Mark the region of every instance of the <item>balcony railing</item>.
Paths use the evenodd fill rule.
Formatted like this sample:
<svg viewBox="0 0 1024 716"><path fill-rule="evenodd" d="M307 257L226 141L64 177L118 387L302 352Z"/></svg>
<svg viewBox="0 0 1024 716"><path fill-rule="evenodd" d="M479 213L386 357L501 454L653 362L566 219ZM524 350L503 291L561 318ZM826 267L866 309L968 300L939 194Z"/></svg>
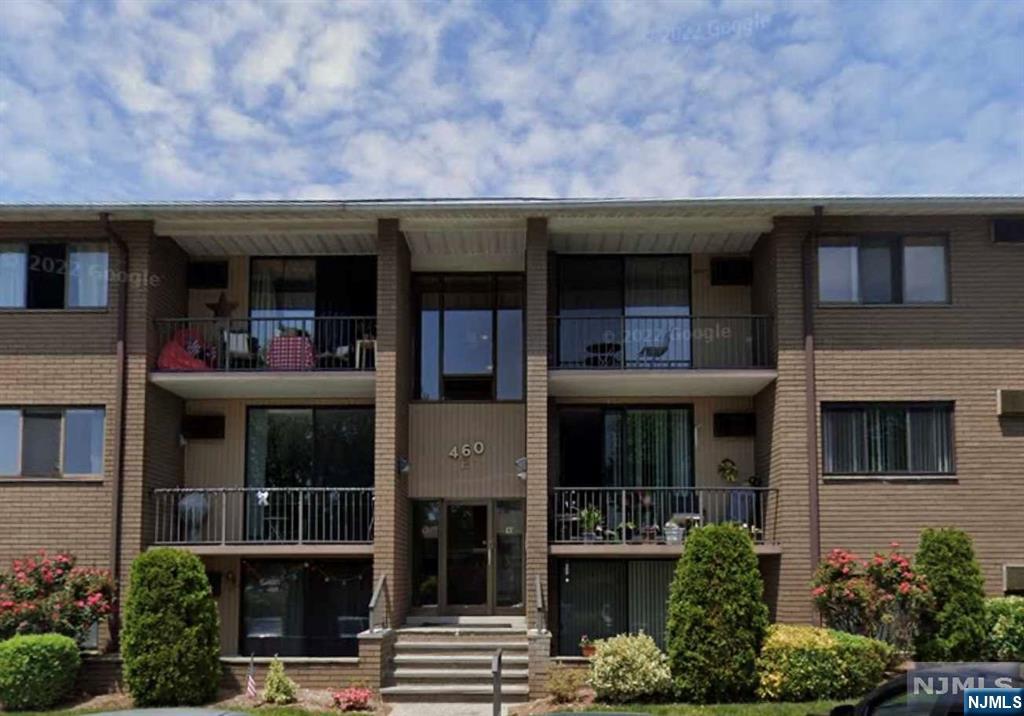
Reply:
<svg viewBox="0 0 1024 716"><path fill-rule="evenodd" d="M338 543L371 543L373 539L374 511L374 490L370 488L279 488L247 487L243 488L192 488L160 489L154 490L156 530L154 543L164 545L313 544Z"/></svg>
<svg viewBox="0 0 1024 716"><path fill-rule="evenodd" d="M630 315L603 317L552 316L550 366L563 369L744 369L771 367L771 319L767 316L743 316Z"/></svg>
<svg viewBox="0 0 1024 716"><path fill-rule="evenodd" d="M626 543L681 543L687 531L697 526L731 522L745 526L757 544L774 542L771 532L773 520L768 519L776 503L776 492L773 488L751 487L738 488L672 487L597 487L575 488L562 487L553 489L551 512L551 538L553 543L578 543L601 542Z"/></svg>
<svg viewBox="0 0 1024 716"><path fill-rule="evenodd" d="M374 370L376 347L376 317L327 317L303 318L279 316L241 319L211 318L159 319L155 320L159 349L157 371L259 371Z"/></svg>

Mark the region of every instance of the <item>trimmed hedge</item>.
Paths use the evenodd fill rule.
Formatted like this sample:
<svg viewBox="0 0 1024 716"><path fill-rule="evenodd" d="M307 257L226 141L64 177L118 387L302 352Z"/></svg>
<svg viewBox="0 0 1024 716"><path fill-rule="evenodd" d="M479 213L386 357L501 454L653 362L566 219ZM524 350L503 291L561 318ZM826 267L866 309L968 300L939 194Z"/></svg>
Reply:
<svg viewBox="0 0 1024 716"><path fill-rule="evenodd" d="M57 634L18 635L0 643L0 701L7 710L46 710L58 704L71 695L80 665L80 654L76 642L69 637Z"/></svg>
<svg viewBox="0 0 1024 716"><path fill-rule="evenodd" d="M653 699L666 693L671 685L671 675L667 659L650 636L642 633L637 635L623 634L595 642L596 650L591 662L589 682L594 689L598 700L614 703L622 703Z"/></svg>
<svg viewBox="0 0 1024 716"><path fill-rule="evenodd" d="M700 527L689 533L671 585L668 605L667 636L668 655L677 697L692 703L730 702L750 699L756 688L756 662L769 622L768 608L763 599L763 584L752 540L748 532L737 525L725 524Z"/></svg>
<svg viewBox="0 0 1024 716"><path fill-rule="evenodd" d="M988 629L985 651L985 659L993 661L1024 661L1024 597L1003 597L986 600L986 614Z"/></svg>
<svg viewBox="0 0 1024 716"><path fill-rule="evenodd" d="M774 625L769 632L757 664L759 683L757 693L760 698L775 701L806 701L828 699L843 699L862 695L880 683L893 656L893 649L884 642L839 631L808 626Z"/></svg>
<svg viewBox="0 0 1024 716"><path fill-rule="evenodd" d="M987 626L985 608L984 580L974 553L972 541L965 532L952 528L924 529L916 555L916 567L925 577L932 600L931 609L924 609L916 641L917 658L923 661L975 661L981 658L985 648Z"/></svg>
<svg viewBox="0 0 1024 716"><path fill-rule="evenodd" d="M219 660L219 618L203 564L197 556L184 551L168 548L147 550L133 561L129 590L123 617L122 652L125 683L137 706L173 705L200 705L215 698L221 671Z"/></svg>

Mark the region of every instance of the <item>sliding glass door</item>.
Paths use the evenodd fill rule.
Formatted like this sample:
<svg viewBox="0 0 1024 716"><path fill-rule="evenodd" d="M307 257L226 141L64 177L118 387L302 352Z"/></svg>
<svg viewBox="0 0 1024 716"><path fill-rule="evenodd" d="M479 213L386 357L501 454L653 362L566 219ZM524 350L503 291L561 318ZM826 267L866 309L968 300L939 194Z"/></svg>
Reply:
<svg viewBox="0 0 1024 716"><path fill-rule="evenodd" d="M558 355L557 364L562 367L621 368L647 367L664 368L690 367L692 363L690 304L690 261L687 255L653 256L568 256L559 258L560 289L559 298Z"/></svg>

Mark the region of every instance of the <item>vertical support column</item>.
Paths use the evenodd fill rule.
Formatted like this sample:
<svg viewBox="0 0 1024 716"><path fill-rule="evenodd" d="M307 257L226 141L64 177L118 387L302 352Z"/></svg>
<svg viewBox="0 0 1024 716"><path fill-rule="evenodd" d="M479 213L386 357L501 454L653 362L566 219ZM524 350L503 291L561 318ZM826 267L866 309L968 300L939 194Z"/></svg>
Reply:
<svg viewBox="0 0 1024 716"><path fill-rule="evenodd" d="M391 624L399 625L403 622L408 605L409 563L409 511L407 477L396 474L397 459L408 455L408 408L410 388L409 371L411 363L410 322L410 259L407 245L400 231L398 219L382 219L378 221L377 336L375 410L375 469L374 582L386 575L390 596Z"/></svg>
<svg viewBox="0 0 1024 716"><path fill-rule="evenodd" d="M525 272L526 272L526 448L527 464L526 537L526 598L528 626L532 629L538 628L535 580L540 578L543 595L548 593L548 380L547 372L548 352L548 311L547 307L548 283L548 243L547 220L543 218L529 218L527 224Z"/></svg>

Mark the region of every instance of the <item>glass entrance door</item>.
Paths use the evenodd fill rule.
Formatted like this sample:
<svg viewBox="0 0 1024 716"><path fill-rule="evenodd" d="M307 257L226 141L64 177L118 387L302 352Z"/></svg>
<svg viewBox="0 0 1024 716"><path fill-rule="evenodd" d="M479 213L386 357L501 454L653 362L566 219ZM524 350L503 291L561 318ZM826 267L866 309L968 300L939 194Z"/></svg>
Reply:
<svg viewBox="0 0 1024 716"><path fill-rule="evenodd" d="M446 568L447 604L454 609L471 609L483 611L489 607L489 579L491 556L489 517L489 507L487 503L451 503L446 505L447 528L446 553Z"/></svg>

